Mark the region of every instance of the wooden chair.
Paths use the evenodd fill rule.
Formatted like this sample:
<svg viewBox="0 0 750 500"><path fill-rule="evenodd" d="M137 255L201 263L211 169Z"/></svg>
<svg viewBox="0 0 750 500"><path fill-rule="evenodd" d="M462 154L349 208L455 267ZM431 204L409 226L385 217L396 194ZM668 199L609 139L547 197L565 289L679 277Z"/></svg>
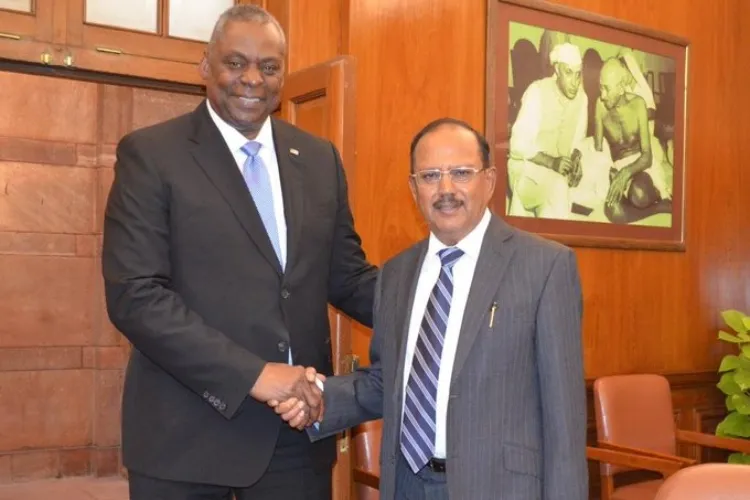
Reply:
<svg viewBox="0 0 750 500"><path fill-rule="evenodd" d="M655 500L746 500L750 498L750 466L734 464L702 464L685 468L668 478L659 489Z"/></svg>
<svg viewBox="0 0 750 500"><path fill-rule="evenodd" d="M630 456L630 463L601 460L601 500L653 500L664 479L649 480L623 486L616 485L616 475L633 470L655 470L654 468L644 467L634 457L648 457L672 462L678 469L694 465L697 461L676 455L678 442L723 449L739 452L750 453L750 441L718 437L713 435L676 429L669 382L664 376L649 374L604 376L594 382L594 401L598 446L602 450L616 451ZM665 478L672 474L657 471Z"/></svg>

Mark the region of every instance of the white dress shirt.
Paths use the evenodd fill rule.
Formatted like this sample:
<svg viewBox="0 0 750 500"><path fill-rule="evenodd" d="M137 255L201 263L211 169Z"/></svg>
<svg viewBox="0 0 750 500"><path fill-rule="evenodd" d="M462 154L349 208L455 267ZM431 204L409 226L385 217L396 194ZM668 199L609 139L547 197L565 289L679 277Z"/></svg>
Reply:
<svg viewBox="0 0 750 500"><path fill-rule="evenodd" d="M487 209L479 224L465 237L455 245L464 252L453 267L453 291L440 364L436 402L436 433L434 458L446 458L446 421L452 371L464 312L483 240L491 218ZM412 362L420 327L431 292L436 283L442 266L437 252L448 247L430 233L427 253L421 268L411 313L405 352L402 407L405 401L406 388L411 370Z"/></svg>
<svg viewBox="0 0 750 500"><path fill-rule="evenodd" d="M287 228L285 217L279 169L273 137L270 116L264 122L257 136L254 140L261 144L258 154L263 162L268 172L273 198L274 211L281 254L281 268L285 268L287 252ZM242 149L249 141L246 137L222 119L212 108L208 100L206 100L209 113L220 132L234 158L241 173L248 156Z"/></svg>

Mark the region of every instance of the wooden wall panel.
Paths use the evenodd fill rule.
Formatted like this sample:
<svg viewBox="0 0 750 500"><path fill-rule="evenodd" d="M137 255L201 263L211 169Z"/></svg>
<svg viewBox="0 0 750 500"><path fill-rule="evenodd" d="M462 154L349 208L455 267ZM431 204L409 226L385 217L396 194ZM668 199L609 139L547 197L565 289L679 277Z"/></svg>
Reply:
<svg viewBox="0 0 750 500"><path fill-rule="evenodd" d="M288 71L293 72L317 64L346 53L343 35L346 31L349 0L264 0L263 6L277 18L282 25L287 36L288 48Z"/></svg>
<svg viewBox="0 0 750 500"><path fill-rule="evenodd" d="M746 160L750 155L750 123L742 117L750 111L750 98L744 86L750 77L750 66L739 61L750 61L750 32L741 33L741 19L750 19L750 2L735 0L708 3L701 0L559 0L563 4L681 36L690 40L687 164L686 252L682 253L577 248L585 299L584 316L586 377L628 372L686 372L716 370L722 351L715 333L721 322L719 311L728 307L750 309L750 211L740 189L750 181ZM425 228L413 204L407 185L409 141L420 126L439 116L452 115L484 128L485 0L403 2L399 0L352 0L350 7L349 50L357 59L357 175L352 197L357 224L370 257L379 263L426 235ZM366 358L369 336L362 330L355 335L355 352Z"/></svg>
<svg viewBox="0 0 750 500"><path fill-rule="evenodd" d="M356 178L350 194L356 222L369 258L378 264L425 236L426 228L412 200L408 187L408 149L412 137L426 122L444 115L450 115L466 120L481 129L484 119L484 20L486 8L482 0L437 0L429 2L405 2L401 0L352 0L350 7L349 32L349 51L357 60L357 101ZM354 351L366 364L370 335L359 327L354 334Z"/></svg>

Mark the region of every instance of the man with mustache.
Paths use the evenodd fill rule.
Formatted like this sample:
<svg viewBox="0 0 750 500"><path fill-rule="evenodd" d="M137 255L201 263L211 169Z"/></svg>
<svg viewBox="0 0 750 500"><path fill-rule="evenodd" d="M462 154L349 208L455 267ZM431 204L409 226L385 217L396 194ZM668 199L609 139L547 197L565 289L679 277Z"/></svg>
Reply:
<svg viewBox="0 0 750 500"><path fill-rule="evenodd" d="M562 43L551 49L550 58L555 74L533 82L524 93L517 118L512 127L508 165L509 186L512 191L508 215L554 219L569 219L571 204L569 187L575 187L580 180L582 172L580 163L575 159L575 148L585 137L588 124L588 98L581 88L582 59L578 47L570 43Z"/></svg>
<svg viewBox="0 0 750 500"><path fill-rule="evenodd" d="M444 117L425 126L412 140L410 188L430 230L429 237L386 262L380 274L375 297L375 324L370 350L371 365L346 376L328 378L323 385L326 410L319 430L309 429L313 437L327 436L369 420L383 418L380 493L382 499L415 500L580 500L588 497L586 456L586 407L581 338L582 299L575 254L568 248L511 227L488 210L496 182L495 168L490 165L488 142L467 123ZM291 425L304 425L305 417L297 414L295 398L284 402L270 401Z"/></svg>
<svg viewBox="0 0 750 500"><path fill-rule="evenodd" d="M108 312L112 321L134 346L125 377L122 423L123 457L128 473L132 500L250 499L255 500L330 500L335 440L311 443L306 433L288 427L265 402L271 399L299 397L308 420L318 419L322 411L320 390L306 380L306 371L332 374L328 303L366 325L371 325L376 269L366 261L348 203L346 181L339 154L332 144L269 116L278 107L284 80L285 36L278 22L266 11L253 5L238 5L227 10L218 21L200 67L208 97L190 114L126 135L118 146L114 181L107 205L104 230L103 269Z"/></svg>

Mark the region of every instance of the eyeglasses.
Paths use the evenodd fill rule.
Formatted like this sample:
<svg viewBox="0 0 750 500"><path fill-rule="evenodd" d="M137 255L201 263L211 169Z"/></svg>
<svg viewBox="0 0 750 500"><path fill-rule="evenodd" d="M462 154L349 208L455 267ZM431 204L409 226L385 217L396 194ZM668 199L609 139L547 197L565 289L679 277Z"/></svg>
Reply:
<svg viewBox="0 0 750 500"><path fill-rule="evenodd" d="M409 176L413 178L419 183L429 185L439 184L444 174L448 174L452 182L459 183L468 183L480 172L487 168L476 168L464 166L458 166L446 170L436 169L428 169L416 172Z"/></svg>

